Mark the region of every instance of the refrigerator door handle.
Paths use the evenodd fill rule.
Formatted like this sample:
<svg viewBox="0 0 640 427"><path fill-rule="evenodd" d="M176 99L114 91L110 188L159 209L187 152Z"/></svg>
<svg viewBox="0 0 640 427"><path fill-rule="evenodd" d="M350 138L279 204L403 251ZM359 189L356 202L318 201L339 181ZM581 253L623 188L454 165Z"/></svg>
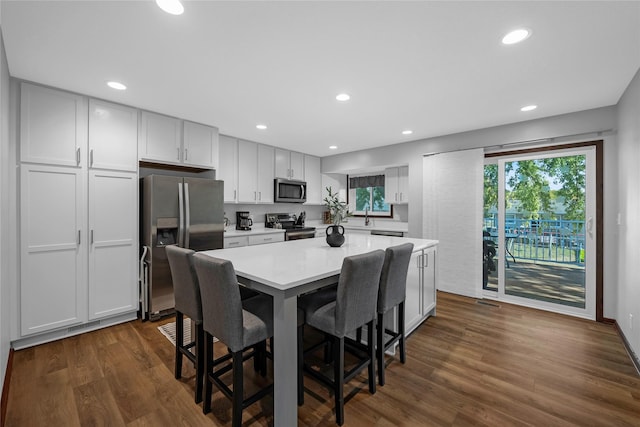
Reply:
<svg viewBox="0 0 640 427"><path fill-rule="evenodd" d="M184 248L189 248L190 244L189 239L190 241L190 207L189 188L189 184L184 182L184 195L185 201L184 205L185 207L185 217L184 240Z"/></svg>
<svg viewBox="0 0 640 427"><path fill-rule="evenodd" d="M178 182L179 213L178 226L178 246L185 247L184 242L184 227L185 223L184 208L184 203L183 184Z"/></svg>

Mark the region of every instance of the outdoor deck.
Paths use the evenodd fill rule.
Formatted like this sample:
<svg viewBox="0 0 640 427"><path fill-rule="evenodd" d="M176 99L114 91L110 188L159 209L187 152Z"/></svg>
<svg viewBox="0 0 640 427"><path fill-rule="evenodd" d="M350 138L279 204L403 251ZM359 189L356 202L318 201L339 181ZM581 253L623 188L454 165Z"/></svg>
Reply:
<svg viewBox="0 0 640 427"><path fill-rule="evenodd" d="M536 261L517 258L515 263L510 258L509 266L505 268L506 282L506 294L561 304L574 307L584 307L585 301L585 271L583 267L573 264ZM497 272L490 272L487 289L497 291L498 285Z"/></svg>

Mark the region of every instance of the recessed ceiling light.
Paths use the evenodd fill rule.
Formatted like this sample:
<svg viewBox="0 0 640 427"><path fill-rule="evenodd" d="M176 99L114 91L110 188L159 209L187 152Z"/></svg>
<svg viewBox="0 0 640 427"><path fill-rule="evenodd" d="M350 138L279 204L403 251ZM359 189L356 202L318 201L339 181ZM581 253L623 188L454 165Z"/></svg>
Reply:
<svg viewBox="0 0 640 427"><path fill-rule="evenodd" d="M256 128L260 130L266 130L267 128L267 126L263 124L260 124L256 125Z"/></svg>
<svg viewBox="0 0 640 427"><path fill-rule="evenodd" d="M502 43L508 45L515 44L523 41L528 38L531 34L530 30L525 28L521 28L510 32L503 37Z"/></svg>
<svg viewBox="0 0 640 427"><path fill-rule="evenodd" d="M164 11L170 14L175 15L180 15L184 12L184 8L182 4L179 0L156 0L156 4Z"/></svg>
<svg viewBox="0 0 640 427"><path fill-rule="evenodd" d="M404 135L410 135L414 132L411 130L403 130L402 133Z"/></svg>
<svg viewBox="0 0 640 427"><path fill-rule="evenodd" d="M110 87L117 90L126 90L127 88L125 85L119 82L115 81L108 81L107 84Z"/></svg>
<svg viewBox="0 0 640 427"><path fill-rule="evenodd" d="M526 112L534 110L537 108L537 105L527 105L529 106L525 106L520 109L522 112Z"/></svg>
<svg viewBox="0 0 640 427"><path fill-rule="evenodd" d="M350 100L350 95L349 95L345 93L341 93L336 96L336 100L344 102Z"/></svg>
<svg viewBox="0 0 640 427"><path fill-rule="evenodd" d="M330 148L328 149L335 150L338 148L336 145L332 145L328 147Z"/></svg>

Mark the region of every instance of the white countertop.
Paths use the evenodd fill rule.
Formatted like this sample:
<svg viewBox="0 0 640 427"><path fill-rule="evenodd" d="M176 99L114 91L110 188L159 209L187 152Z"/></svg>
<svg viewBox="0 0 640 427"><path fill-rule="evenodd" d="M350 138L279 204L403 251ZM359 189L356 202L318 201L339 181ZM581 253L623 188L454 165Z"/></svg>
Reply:
<svg viewBox="0 0 640 427"><path fill-rule="evenodd" d="M340 273L344 257L368 252L410 242L414 244L414 251L424 249L438 244L437 240L420 239L385 236L376 236L357 234L347 234L343 245L337 248L329 247L324 237L281 242L262 245L204 251L207 255L229 260L233 263L237 274L247 279L254 280L280 290L287 290L303 284L337 275Z"/></svg>

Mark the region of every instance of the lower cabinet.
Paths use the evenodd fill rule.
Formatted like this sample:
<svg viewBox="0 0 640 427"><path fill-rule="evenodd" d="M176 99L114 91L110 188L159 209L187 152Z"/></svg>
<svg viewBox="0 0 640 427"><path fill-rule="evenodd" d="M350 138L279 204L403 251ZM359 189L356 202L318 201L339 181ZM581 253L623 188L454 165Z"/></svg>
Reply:
<svg viewBox="0 0 640 427"><path fill-rule="evenodd" d="M280 233L255 234L244 236L236 236L224 237L224 248L231 248L252 245L266 244L271 243L280 242L284 241L284 232Z"/></svg>
<svg viewBox="0 0 640 427"><path fill-rule="evenodd" d="M137 174L97 171L90 171L89 183L89 280L88 285L89 319L93 320L130 311L137 310L137 255L138 251L137 238L138 213L137 208Z"/></svg>
<svg viewBox="0 0 640 427"><path fill-rule="evenodd" d="M83 325L90 321L124 314L134 316L137 310L138 282L137 272L138 246L137 173L89 171L88 180L86 169L22 164L20 194L21 233L20 328L21 338L52 331L58 333L66 327Z"/></svg>
<svg viewBox="0 0 640 427"><path fill-rule="evenodd" d="M436 265L437 247L430 247L423 250L414 252L411 259L408 272L407 281L405 305L405 331L407 335L420 325L425 319L431 315L435 315L436 301L436 279L437 269Z"/></svg>
<svg viewBox="0 0 640 427"><path fill-rule="evenodd" d="M22 336L34 334L83 322L87 320L86 305L86 258L87 236L83 232L86 228L86 215L84 193L85 174L81 169L38 165L21 165L21 241L20 332Z"/></svg>

